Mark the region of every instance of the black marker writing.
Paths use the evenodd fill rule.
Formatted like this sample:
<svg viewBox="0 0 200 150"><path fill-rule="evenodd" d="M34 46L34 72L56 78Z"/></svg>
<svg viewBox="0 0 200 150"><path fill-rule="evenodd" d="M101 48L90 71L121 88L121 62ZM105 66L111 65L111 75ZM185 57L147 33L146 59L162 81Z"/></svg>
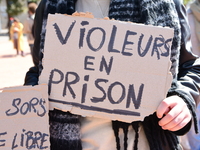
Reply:
<svg viewBox="0 0 200 150"><path fill-rule="evenodd" d="M132 30L128 29L127 30L123 30L124 33L122 33L122 30L118 30L119 27L115 26L117 25L112 25L109 33L108 35L108 30L104 30L102 27L94 26L88 26L91 24L87 21L83 21L78 24L74 21L73 21L68 29L67 33L65 37L63 37L62 31L59 27L57 23L53 24L58 39L62 45L66 44L70 37L73 38L76 32L72 32L73 29L78 27L79 35L80 35L77 43L78 43L79 50L80 49L85 46L84 44L84 40L91 51L96 52L100 51L103 47L106 48L107 46L107 52L112 53L116 53L120 54L124 56L131 56L134 54L136 54L141 57L145 57L148 54L153 57L155 54L157 59L161 59L161 56L165 57L169 57L170 47L169 42L171 42L172 38L167 39L167 38L162 35L157 36L153 35L147 35L143 33L139 33L133 29ZM114 48L117 43L116 40L120 41L121 45L121 47ZM124 35L125 36L120 36L120 40L115 38L120 34ZM98 37L94 37L93 35L94 33L98 33ZM145 38L149 38L146 41ZM128 38L131 37L133 38Z"/></svg>
<svg viewBox="0 0 200 150"><path fill-rule="evenodd" d="M17 149L21 147L26 147L28 149L49 149L49 147L44 145L47 140L48 137L49 139L49 135L45 133L43 133L39 131L34 132L32 131L27 131L24 129L22 129L22 131L21 135L18 135L18 133L15 134L12 141L12 148L11 148L12 150ZM18 144L17 141L20 141Z"/></svg>
<svg viewBox="0 0 200 150"><path fill-rule="evenodd" d="M5 145L6 140L5 139L1 139L1 136L3 136L7 134L7 132L2 132L4 133L0 133L0 147L4 147Z"/></svg>
<svg viewBox="0 0 200 150"><path fill-rule="evenodd" d="M55 29L56 35L57 33L58 38L62 45L66 44L71 34L71 32L76 22L75 20L74 22L71 23L73 24L71 24L65 37L66 38L63 38L62 33L58 25L56 24L58 23L53 24L53 25Z"/></svg>
<svg viewBox="0 0 200 150"><path fill-rule="evenodd" d="M14 106L10 109L9 109L5 112L7 116L11 116L15 115L19 113L23 115L25 115L30 112L33 112L37 114L38 116L43 117L46 113L46 109L44 105L45 101L46 100L40 99L40 100L37 98L33 98L28 102L21 103L21 98L15 98L17 99L13 99L12 106Z"/></svg>
<svg viewBox="0 0 200 150"><path fill-rule="evenodd" d="M112 104L119 104L126 99L124 98L127 97L126 108L129 108L132 103L137 110L140 106L142 97L144 89L144 84L142 84L139 88L138 96L136 98L135 93L135 89L133 88L133 84L128 85L128 89L122 82L117 81L113 83L109 83L109 80L105 79L97 78L93 83L97 89L101 91L102 95L102 97L98 97L94 96L90 98L91 102L95 103L102 102L107 98L110 102ZM74 99L76 99L76 95L78 95L79 91L82 91L82 96L79 102L84 103L86 102L87 91L88 87L86 82L82 85L80 84L80 80L89 81L89 75L87 75L82 78L80 77L78 73L74 72L66 72L64 77L65 78L61 77L58 79L63 79L58 82L54 82L54 76L55 75L50 75L49 84L52 90L54 84L55 85L60 84L60 83L64 83L63 92L63 97L66 96L70 96ZM122 90L121 97L120 95L119 99L114 99L112 95L113 91L115 91L116 86L120 87ZM54 70L55 71L59 74L56 75L64 76L64 74L61 70L55 69L50 73L54 74ZM82 89L73 88L73 86L72 85L80 87L84 88ZM69 77L71 80L72 76L74 79L70 81L69 82ZM69 91L69 95L67 95L67 91ZM51 91L49 91L50 93L51 95ZM95 91L93 94L95 95Z"/></svg>

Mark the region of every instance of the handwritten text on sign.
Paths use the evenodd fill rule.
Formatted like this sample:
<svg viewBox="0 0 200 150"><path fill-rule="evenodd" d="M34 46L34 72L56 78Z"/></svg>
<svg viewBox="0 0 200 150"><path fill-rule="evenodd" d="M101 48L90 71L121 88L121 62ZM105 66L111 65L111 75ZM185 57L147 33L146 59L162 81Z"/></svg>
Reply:
<svg viewBox="0 0 200 150"><path fill-rule="evenodd" d="M0 95L0 150L13 150L17 149L24 150L30 149L31 150L36 150L41 149L48 150L50 149L49 134L48 112L47 89L47 85L39 85L41 86L29 87L20 87L8 88L3 91Z"/></svg>
<svg viewBox="0 0 200 150"><path fill-rule="evenodd" d="M173 34L173 30L168 28L156 27L124 22L77 17L55 14L57 15L49 15L48 19L45 43L43 65L44 68L40 77L40 83L48 83L51 106L57 108L70 111L73 113L89 116L104 117L112 119L116 119L130 122L134 120L142 119L146 116L154 112L159 103L165 96L170 84L169 80L171 76L169 72L170 64L170 51Z"/></svg>

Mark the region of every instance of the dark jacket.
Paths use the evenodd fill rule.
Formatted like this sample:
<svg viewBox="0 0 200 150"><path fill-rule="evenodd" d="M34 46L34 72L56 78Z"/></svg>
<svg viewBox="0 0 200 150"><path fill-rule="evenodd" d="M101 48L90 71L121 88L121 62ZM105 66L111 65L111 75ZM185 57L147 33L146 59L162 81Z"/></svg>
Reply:
<svg viewBox="0 0 200 150"><path fill-rule="evenodd" d="M200 84L200 59L191 52L190 41L190 30L187 21L186 15L185 8L182 3L178 0L174 0L178 14L180 22L181 28L181 43L180 54L179 67L178 80L174 83L173 83L171 88L168 93L168 96L175 95L177 95L183 98L183 99L187 104L192 113L192 114L195 119L195 115L194 111L196 106L200 99L199 100ZM38 7L36 13L34 24L36 30L34 31L35 39L33 54L34 65L36 65L27 72L25 79L25 85L34 85L38 84L39 70L38 68L39 62L42 58L40 54L40 49L41 37L40 37L42 26L43 17L46 0L43 0ZM177 134L179 134L178 131Z"/></svg>

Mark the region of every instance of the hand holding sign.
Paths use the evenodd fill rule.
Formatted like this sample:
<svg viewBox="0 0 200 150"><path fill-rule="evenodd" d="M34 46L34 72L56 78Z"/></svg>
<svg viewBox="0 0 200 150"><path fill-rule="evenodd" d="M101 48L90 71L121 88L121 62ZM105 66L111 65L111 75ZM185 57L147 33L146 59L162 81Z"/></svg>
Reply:
<svg viewBox="0 0 200 150"><path fill-rule="evenodd" d="M178 96L172 96L163 100L159 106L158 106L157 110L157 114L158 118L163 118L159 121L159 125L165 130L176 131L184 127L191 119L191 114L186 104L183 100L183 99Z"/></svg>

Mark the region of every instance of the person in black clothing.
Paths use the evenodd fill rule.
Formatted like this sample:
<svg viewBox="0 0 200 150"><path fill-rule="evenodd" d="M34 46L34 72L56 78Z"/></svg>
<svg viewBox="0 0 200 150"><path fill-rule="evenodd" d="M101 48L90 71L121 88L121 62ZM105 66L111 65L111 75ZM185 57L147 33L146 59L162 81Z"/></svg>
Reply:
<svg viewBox="0 0 200 150"><path fill-rule="evenodd" d="M42 0L37 10L34 24L35 28L35 40L33 53L34 53L34 66L27 72L25 80L25 85L38 85L38 78L43 68L42 61L45 37L45 28L48 14L53 14L58 13L70 15L76 11L88 11L99 16L113 18L117 20L134 22L138 23L149 24L156 26L168 26L174 29L174 36L171 49L171 59L172 65L170 70L173 76L173 81L166 97L158 107L156 113L148 116L143 121L139 122L126 123L117 121L112 121L104 123L104 120L100 121L101 125L98 130L89 134L84 134L83 128L86 126L90 126L94 122L95 118L89 119L76 115L58 110L49 111L50 121L50 132L51 150L77 150L90 148L93 149L102 149L106 142L96 145L86 141L89 139L99 143L93 139L92 134L98 134L101 128L104 129L107 127L113 129L112 133L107 130L102 131L113 135L116 139L116 149L121 149L120 141L121 137L124 137L124 149L140 149L140 142L148 142L146 149L156 150L169 149L174 150L181 149L177 136L178 135L182 135L188 132L191 126L192 120L193 120L195 131L198 133L196 116L195 112L196 106L199 102L200 80L200 59L192 53L191 49L188 45L190 41L190 31L188 27L187 20L185 13L185 8L180 0L111 0L104 3L98 0L93 4L94 1L72 0ZM119 128L122 128L124 132L124 136L119 135ZM102 137L101 141L105 141L108 136ZM135 132L135 134L130 131L130 126ZM139 134L144 130L145 136ZM107 149L112 149L111 146L107 145ZM105 123L110 124L105 127ZM138 138L142 136L142 140Z"/></svg>

